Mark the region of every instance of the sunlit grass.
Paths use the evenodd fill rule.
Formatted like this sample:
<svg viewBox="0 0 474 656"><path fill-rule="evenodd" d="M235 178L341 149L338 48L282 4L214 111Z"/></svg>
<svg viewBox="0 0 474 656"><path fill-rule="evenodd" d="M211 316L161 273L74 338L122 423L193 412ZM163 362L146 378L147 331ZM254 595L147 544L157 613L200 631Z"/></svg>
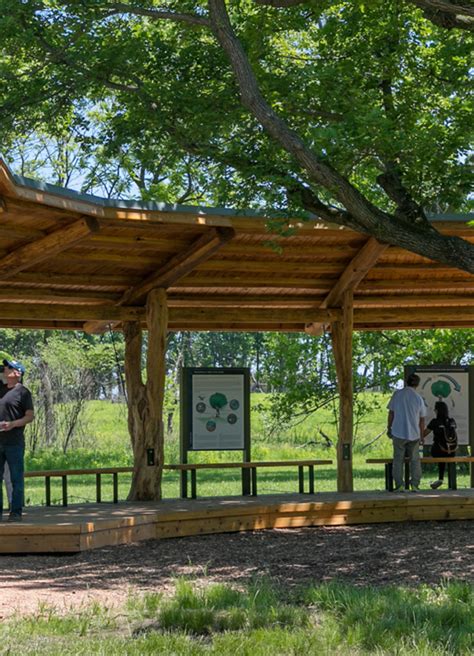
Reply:
<svg viewBox="0 0 474 656"><path fill-rule="evenodd" d="M0 625L0 641L3 653L70 655L87 654L204 654L264 656L290 654L383 655L434 656L468 656L474 647L472 632L474 615L472 587L463 582L450 582L439 586L364 588L339 583L311 584L295 591L277 587L268 579L258 579L249 585L236 588L225 584L195 585L189 580L179 579L173 595L166 597L157 592L131 596L124 608L111 610L97 604L74 611L62 612L43 606L33 616L5 621Z"/></svg>

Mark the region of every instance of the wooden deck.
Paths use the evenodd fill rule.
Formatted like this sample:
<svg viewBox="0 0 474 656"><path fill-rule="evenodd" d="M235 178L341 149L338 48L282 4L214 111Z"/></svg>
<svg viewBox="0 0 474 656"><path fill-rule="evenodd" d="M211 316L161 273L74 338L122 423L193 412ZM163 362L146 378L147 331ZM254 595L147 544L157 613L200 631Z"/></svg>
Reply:
<svg viewBox="0 0 474 656"><path fill-rule="evenodd" d="M75 505L67 507L27 507L22 523L0 522L0 553L76 552L105 546L123 544L149 539L171 538L222 532L329 525L341 525L405 521L474 519L474 489L415 493L359 492L351 494L321 493L314 495L268 495L257 497L228 497L191 500L165 500L159 503L155 502Z"/></svg>

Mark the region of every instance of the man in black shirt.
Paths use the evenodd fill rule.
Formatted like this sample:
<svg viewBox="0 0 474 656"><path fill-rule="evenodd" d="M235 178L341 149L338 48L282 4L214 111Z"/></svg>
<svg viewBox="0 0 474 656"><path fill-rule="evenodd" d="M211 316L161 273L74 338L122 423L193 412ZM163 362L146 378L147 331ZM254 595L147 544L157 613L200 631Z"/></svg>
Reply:
<svg viewBox="0 0 474 656"><path fill-rule="evenodd" d="M30 391L22 385L21 379L26 369L22 364L14 360L3 360L4 370L7 382L7 391L0 399L0 476L3 476L4 465L6 461L9 466L12 484L12 500L9 521L21 521L24 486L23 474L24 470L24 426L34 420L33 404ZM0 517L3 510L3 487L0 480Z"/></svg>

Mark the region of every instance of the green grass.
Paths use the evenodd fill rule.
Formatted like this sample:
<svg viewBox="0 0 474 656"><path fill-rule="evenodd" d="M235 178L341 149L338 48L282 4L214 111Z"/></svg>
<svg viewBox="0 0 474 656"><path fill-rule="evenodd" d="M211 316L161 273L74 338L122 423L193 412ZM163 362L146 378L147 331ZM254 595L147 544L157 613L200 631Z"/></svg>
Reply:
<svg viewBox="0 0 474 656"><path fill-rule="evenodd" d="M174 594L167 598L158 593L130 597L125 607L111 611L97 604L72 612L60 613L43 605L34 616L4 621L0 626L1 654L20 653L30 655L128 654L132 655L159 654L205 654L262 656L300 654L372 655L435 656L468 656L474 647L472 629L474 618L473 589L465 582L450 582L437 586L412 589L401 587L363 588L337 583L313 585L291 591L273 586L269 580L259 579L244 588L238 589L222 584L197 587L187 580L177 580Z"/></svg>
<svg viewBox="0 0 474 656"><path fill-rule="evenodd" d="M133 461L126 421L126 407L122 404L97 401L87 402L84 423L85 431L78 443L65 454L53 449L39 451L33 456L27 452L26 470L90 468L120 466L131 466ZM336 491L336 446L328 448L313 441L321 441L320 428L336 443L336 431L331 410L324 409L295 427L282 428L278 435L267 432L269 395L252 395L252 459L260 460L332 459L334 465L315 467L315 491ZM367 449L362 448L382 431L386 423L386 406L389 395L373 394L379 406L367 414L360 426L354 445L354 486L356 491L384 489L384 468L380 465L369 465L364 461L370 457L391 457L391 443L384 435ZM240 472L231 470L204 471L197 473L198 496L241 495ZM298 492L298 478L297 467L259 470L258 475L258 494ZM69 503L95 501L95 475L68 478ZM214 462L237 461L242 457L240 452L197 452L189 454L189 462ZM26 505L40 505L45 503L44 479L26 479ZM176 472L165 472L163 478L163 498L179 497L179 478ZM174 434L165 437L165 459L167 463L179 463L179 438ZM112 476L103 476L102 497L104 501L112 501ZM130 484L130 475L120 474L119 479L119 499L126 498ZM61 479L52 479L52 498L54 503L61 503ZM425 469L422 487L428 487L429 482L437 477L437 469L433 467ZM458 469L458 488L469 487L469 473Z"/></svg>

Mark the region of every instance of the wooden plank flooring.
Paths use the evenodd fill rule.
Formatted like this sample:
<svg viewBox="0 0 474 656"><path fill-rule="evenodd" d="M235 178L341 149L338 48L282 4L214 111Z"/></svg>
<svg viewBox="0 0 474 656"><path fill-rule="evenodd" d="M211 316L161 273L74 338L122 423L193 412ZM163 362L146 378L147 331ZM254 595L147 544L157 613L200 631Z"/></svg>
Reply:
<svg viewBox="0 0 474 656"><path fill-rule="evenodd" d="M229 497L180 500L176 499L159 502L72 505L68 507L28 507L21 523L0 522L0 553L76 552L105 546L129 543L147 539L159 539L222 532L329 525L341 525L403 521L474 519L474 489L414 493L358 492L352 494L320 493L313 495L264 495L257 497Z"/></svg>

